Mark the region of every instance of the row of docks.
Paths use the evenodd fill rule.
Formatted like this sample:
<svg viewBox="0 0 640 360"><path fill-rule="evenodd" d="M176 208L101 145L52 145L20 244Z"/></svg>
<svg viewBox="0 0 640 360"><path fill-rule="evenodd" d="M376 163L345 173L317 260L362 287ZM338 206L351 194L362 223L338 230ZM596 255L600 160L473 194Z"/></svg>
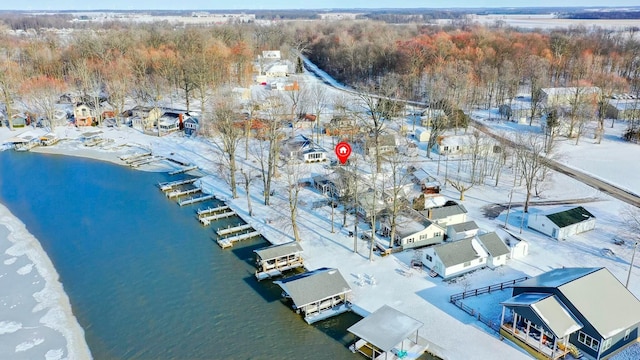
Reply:
<svg viewBox="0 0 640 360"><path fill-rule="evenodd" d="M168 199L177 199L178 205L183 206L215 199L215 195L203 193L202 188L195 185L198 179L198 177L174 181L159 183L158 186ZM232 247L235 242L256 237L261 235L259 231L254 230L251 225L245 224L241 224L217 230L218 238L217 243L223 249ZM212 222L238 215L227 205L222 205L213 207L199 208L196 212L196 216L199 222L204 226L209 226ZM193 186L187 188L184 186Z"/></svg>

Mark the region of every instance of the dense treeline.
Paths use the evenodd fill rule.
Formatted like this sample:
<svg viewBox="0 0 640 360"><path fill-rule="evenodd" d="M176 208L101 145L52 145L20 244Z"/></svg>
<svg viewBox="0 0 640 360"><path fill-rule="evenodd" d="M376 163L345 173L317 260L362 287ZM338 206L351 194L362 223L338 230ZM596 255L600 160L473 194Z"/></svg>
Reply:
<svg viewBox="0 0 640 360"><path fill-rule="evenodd" d="M307 38L310 59L341 81L351 84L378 85L382 78L391 74L401 78L403 96L417 100L435 101L445 99L460 104L461 109L471 105L488 107L496 106L513 97L523 86L528 88L534 96L541 87L558 86L599 86L606 92L640 92L640 42L628 33L616 33L604 30L579 27L547 32L519 32L509 28L489 28L467 23L458 28L431 26L393 26L378 22L343 22L329 25L318 24L313 35Z"/></svg>

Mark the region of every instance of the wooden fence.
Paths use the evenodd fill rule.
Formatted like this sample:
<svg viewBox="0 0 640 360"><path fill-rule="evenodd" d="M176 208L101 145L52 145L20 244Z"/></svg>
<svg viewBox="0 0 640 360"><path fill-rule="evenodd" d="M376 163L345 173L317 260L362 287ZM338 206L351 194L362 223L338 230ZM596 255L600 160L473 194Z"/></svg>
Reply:
<svg viewBox="0 0 640 360"><path fill-rule="evenodd" d="M493 291L498 291L513 287L514 284L529 279L527 277L520 278L501 283L474 289L460 293L454 294L450 296L450 302L462 310L486 325L494 331L499 332L500 328L500 324L491 319L484 316L479 312L463 303L462 299L487 293L491 293Z"/></svg>

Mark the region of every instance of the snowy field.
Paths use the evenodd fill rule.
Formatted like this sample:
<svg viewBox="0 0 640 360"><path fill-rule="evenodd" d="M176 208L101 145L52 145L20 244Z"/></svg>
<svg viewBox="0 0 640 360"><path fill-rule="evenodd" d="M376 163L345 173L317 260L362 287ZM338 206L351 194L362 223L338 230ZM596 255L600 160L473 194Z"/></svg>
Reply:
<svg viewBox="0 0 640 360"><path fill-rule="evenodd" d="M632 248L628 245L615 245L613 241L621 224L619 213L626 205L561 174L555 174L539 200L585 199L582 205L597 217L596 230L559 242L527 229L521 207L514 206L509 214L508 229L529 242L529 255L522 259L509 261L507 265L496 270L482 269L454 282L446 282L409 267L412 258L419 255L418 251L407 251L384 257L376 256L370 262L368 243L356 238L358 252L354 252L354 238L347 235L353 228L354 217L347 216L347 226L343 229L341 207L335 210L335 234L331 232L331 211L329 206L315 208L312 203L325 198L311 188L305 188L300 195L299 223L305 260L308 268L337 267L353 287L352 301L362 314L370 313L387 304L425 323L419 334L433 343L433 352L447 359L530 359L529 355L519 348L501 340L497 334L448 302L449 296L462 291L526 276L534 276L561 266L607 267L623 284L629 270ZM154 155L171 156L198 165L206 176L201 179L202 187L227 201L229 205L274 244L293 240L289 218L285 176L276 179L271 207L262 205L261 182L255 179L251 192L254 217L248 217L246 194L240 186L238 198L232 199L228 184L220 175L220 162L210 141L201 137L189 138L176 134L160 137L147 136L131 128L104 128L101 136L114 140L103 148L85 148L80 139L82 131L72 127L58 127L55 132L65 140L52 147L34 149L38 151L90 157L125 165L117 156L151 150ZM634 164L626 164L640 148L619 142L612 132L599 146L586 138L579 145L563 144L562 149L568 154L563 161L597 176L639 190L640 181L632 175ZM507 203L514 178L507 172L497 186L487 185L470 188L463 203L469 211L469 218L476 221L483 231L496 231L505 236L501 228L507 216L504 212L495 218L485 218L483 207L498 203ZM24 298L41 298L39 286L24 286L24 282L32 282L16 271L26 272L27 268L16 269L7 256L16 256L6 248L0 266L1 281L9 281L14 289L20 288ZM12 307L0 302L0 314L11 314L10 321L0 322L0 345L4 336L15 334L27 324L40 319L41 315L23 307ZM55 359L59 349L70 358L85 359L84 355L71 355L87 346L72 340L82 333L80 328L77 332L62 332L66 341L47 338L48 350L54 351L49 358ZM455 172L455 161L440 161L426 159L423 145L417 157L410 159L413 166L421 167L443 182L445 170ZM508 293L496 293L469 300L468 304L493 317L501 311L498 302L508 298ZM55 287L54 291L46 293L45 300L49 303L64 299L64 320L78 325L68 310L68 301L61 287ZM330 172L326 164L307 164L300 169L302 179ZM13 132L4 127L0 129L0 142L27 131L35 135L44 134L42 129L24 129ZM636 296L640 296L640 270L634 265L629 288ZM240 166L257 174L259 166L251 156L246 161L241 150L238 155ZM56 274L49 260L38 262L31 260L39 274ZM618 360L639 359L639 346L635 345L613 359ZM177 168L169 162L160 162L143 170L166 171ZM15 240L28 239L29 234L16 230L17 224L8 236ZM447 185L442 192L449 199L457 200L459 193ZM41 336L25 336L23 348L40 342ZM519 185L513 193L513 202L523 201L525 194ZM57 283L56 276L43 277L46 283ZM547 208L532 206L531 213L542 211ZM40 256L47 258L39 246L33 246ZM321 144L332 144L332 138L322 139ZM327 145L330 158L335 158L333 150ZM10 216L4 209L2 220ZM32 348L45 349L41 344ZM211 251L223 251L214 246ZM618 166L625 170L614 171Z"/></svg>

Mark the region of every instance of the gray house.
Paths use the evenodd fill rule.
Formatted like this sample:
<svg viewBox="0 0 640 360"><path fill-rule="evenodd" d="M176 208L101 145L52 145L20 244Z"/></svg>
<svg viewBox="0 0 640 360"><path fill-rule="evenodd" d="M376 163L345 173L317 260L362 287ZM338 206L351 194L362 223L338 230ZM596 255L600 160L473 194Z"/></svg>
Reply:
<svg viewBox="0 0 640 360"><path fill-rule="evenodd" d="M640 324L640 301L630 292L605 268L562 268L556 269L514 285L512 297L502 303L503 307L500 333L534 355L544 355L553 359L570 351L575 358L582 353L594 359L605 359L631 344L636 343Z"/></svg>

